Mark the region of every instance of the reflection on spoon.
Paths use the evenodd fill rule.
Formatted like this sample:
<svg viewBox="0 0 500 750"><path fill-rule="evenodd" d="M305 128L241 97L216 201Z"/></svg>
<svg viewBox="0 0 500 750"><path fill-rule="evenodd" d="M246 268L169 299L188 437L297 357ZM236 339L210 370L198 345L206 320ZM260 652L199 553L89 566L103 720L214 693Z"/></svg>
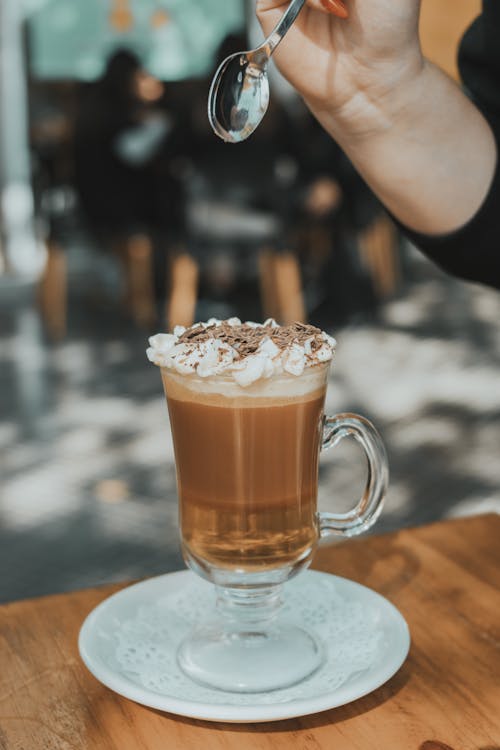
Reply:
<svg viewBox="0 0 500 750"><path fill-rule="evenodd" d="M268 107L269 101L269 86L266 68L261 68L249 59L245 53L241 53L230 58L225 62L219 85L216 90L213 104L214 122L211 121L216 133L225 140L233 142L243 141L253 132L262 119Z"/></svg>
<svg viewBox="0 0 500 750"><path fill-rule="evenodd" d="M233 54L224 61L216 72L210 89L208 108L209 119L215 133L226 142L237 143L247 139L257 129L265 114L269 104L269 96L268 66L271 56L294 22L306 0L293 0L282 17L277 27L261 46L254 50Z"/></svg>

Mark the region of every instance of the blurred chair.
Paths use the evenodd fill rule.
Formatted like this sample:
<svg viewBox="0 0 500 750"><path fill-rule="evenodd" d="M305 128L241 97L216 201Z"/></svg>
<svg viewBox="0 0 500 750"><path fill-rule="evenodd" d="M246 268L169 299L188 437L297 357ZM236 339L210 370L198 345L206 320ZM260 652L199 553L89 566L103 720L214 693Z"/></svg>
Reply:
<svg viewBox="0 0 500 750"><path fill-rule="evenodd" d="M265 318L273 318L285 326L297 321L306 323L307 317L301 271L297 255L293 252L277 252L272 249L264 248L259 251L259 275L262 307Z"/></svg>
<svg viewBox="0 0 500 750"><path fill-rule="evenodd" d="M187 327L191 326L194 321L198 292L199 266L193 256L186 252L178 252L173 255L170 264L170 287L167 299L165 314L165 318L168 330L173 330L176 325Z"/></svg>
<svg viewBox="0 0 500 750"><path fill-rule="evenodd" d="M203 111L192 111L192 135L191 174L186 192L188 245L196 261L203 281L210 283L229 299L232 290L254 283L260 291L261 313L264 318L272 317L282 323L290 323L296 320L304 321L307 317L301 269L295 240L296 228L296 186L297 168L294 157L294 143L290 143L289 121L283 108L274 99L261 126L251 138L235 147L222 143L209 129L205 112L206 104L203 98Z"/></svg>
<svg viewBox="0 0 500 750"><path fill-rule="evenodd" d="M49 238L46 242L47 255L44 269L38 285L38 304L42 320L47 333L51 340L56 341L62 340L66 334L67 326L67 260L65 252L58 243Z"/></svg>
<svg viewBox="0 0 500 750"><path fill-rule="evenodd" d="M401 272L399 258L399 247L398 236L395 226L388 216L381 212L370 225L359 234L359 249L364 264L370 275L375 293L379 299L384 299L393 295L398 289L401 279Z"/></svg>
<svg viewBox="0 0 500 750"><path fill-rule="evenodd" d="M72 156L73 128L70 112L72 108L73 88L65 85L51 87L43 86L31 96L31 117L30 140L34 155L34 190L37 215L43 227L46 252L46 261L39 281L37 298L39 310L47 335L54 341L60 340L66 335L68 286L65 241L68 234L70 220L75 204L75 195L71 184L74 178L74 168Z"/></svg>
<svg viewBox="0 0 500 750"><path fill-rule="evenodd" d="M130 312L134 321L141 327L151 327L156 321L156 311L153 278L154 274L153 251L153 246L151 238L146 232L132 232L111 244L123 269L125 288L124 296L126 305Z"/></svg>
<svg viewBox="0 0 500 750"><path fill-rule="evenodd" d="M202 95L190 103L190 154L191 173L186 186L186 216L188 259L181 254L173 261L172 294L167 313L170 326L179 307L175 301L181 297L175 288L189 288L185 310L193 308L193 289L199 282L211 284L213 296L224 296L224 304L238 285L255 284L259 290L263 317L275 317L280 323L306 319L306 313L299 260L289 228L293 214L294 187L283 175L282 164L291 152L287 117L277 98L272 99L269 110L262 124L251 139L234 147L223 143L211 132L206 115L206 86ZM221 43L216 60L221 61L234 51L248 47L246 36L230 35ZM295 166L291 166L292 182L295 176Z"/></svg>
<svg viewBox="0 0 500 750"><path fill-rule="evenodd" d="M182 275L178 285L183 289L189 280L187 308L192 309L193 284L197 281L200 267L204 258L208 264L216 252L225 249L236 264L244 262L247 255L256 256L261 298L261 304L264 317L272 317L284 324L306 320L306 313L298 255L279 246L283 232L280 216L268 208L259 209L252 206L251 195L246 196L233 184L217 187L199 174L188 201L189 246L194 249L196 260L179 258L177 273ZM170 327L173 322L172 311L175 300L181 296L174 285L168 315ZM175 284L176 276L173 272L171 281Z"/></svg>

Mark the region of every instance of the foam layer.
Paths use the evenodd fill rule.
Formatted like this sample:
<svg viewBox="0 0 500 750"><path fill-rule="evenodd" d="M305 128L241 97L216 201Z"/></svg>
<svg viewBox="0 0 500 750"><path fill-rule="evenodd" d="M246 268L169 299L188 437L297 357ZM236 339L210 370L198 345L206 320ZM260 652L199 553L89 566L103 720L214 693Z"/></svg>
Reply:
<svg viewBox="0 0 500 750"><path fill-rule="evenodd" d="M243 408L247 405L251 408L282 405L294 401L308 400L317 396L324 395L329 367L324 364L307 370L300 378L290 375L282 374L266 380L260 380L243 388L228 374L215 376L208 379L193 375L180 375L172 370L162 369L162 376L166 393L171 398L182 401L195 401L206 405Z"/></svg>
<svg viewBox="0 0 500 750"><path fill-rule="evenodd" d="M317 390L305 381L321 382L325 368L317 366L331 362L336 344L335 340L317 328L298 323L285 327L279 326L272 318L262 325L250 322L242 323L237 317L226 321L213 320L197 324L188 329L177 327L172 334L159 334L151 338L147 356L151 362L171 372L183 376L195 375L206 381L206 393L227 393L231 381L237 389L248 389L255 384L280 378L279 392L283 395L283 386L291 397ZM272 384L266 387L266 396L272 398L273 394L268 392ZM224 384L220 383L220 376L224 376ZM306 377L315 368L316 372Z"/></svg>

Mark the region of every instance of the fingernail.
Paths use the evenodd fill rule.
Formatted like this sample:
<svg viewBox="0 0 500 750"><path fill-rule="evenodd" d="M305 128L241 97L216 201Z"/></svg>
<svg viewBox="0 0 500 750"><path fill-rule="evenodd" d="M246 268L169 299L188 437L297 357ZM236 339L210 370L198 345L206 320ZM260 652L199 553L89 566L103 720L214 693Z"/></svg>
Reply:
<svg viewBox="0 0 500 750"><path fill-rule="evenodd" d="M320 0L325 10L342 18L348 18L348 12L343 0Z"/></svg>

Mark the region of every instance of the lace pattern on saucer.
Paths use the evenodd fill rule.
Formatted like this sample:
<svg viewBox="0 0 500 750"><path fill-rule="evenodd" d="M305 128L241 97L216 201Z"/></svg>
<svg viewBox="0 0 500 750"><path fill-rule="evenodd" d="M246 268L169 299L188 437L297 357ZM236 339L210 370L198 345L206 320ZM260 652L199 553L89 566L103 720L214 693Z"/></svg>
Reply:
<svg viewBox="0 0 500 750"><path fill-rule="evenodd" d="M265 693L239 694L207 688L192 682L178 667L176 659L177 648L194 625L204 621L214 606L214 587L198 579L183 591L164 597L153 604L141 607L133 618L117 622L112 638L114 649L113 660L123 675L136 684L160 694L186 700L221 705L267 705L307 699L336 690L356 674L372 668L376 662L384 645L382 633L377 627L378 612L357 602L344 601L337 593L334 580L308 576L306 572L285 586L285 602L283 615L289 621L303 626L318 634L326 648L326 660L322 668L305 681L292 687ZM109 640L109 632L101 636Z"/></svg>

